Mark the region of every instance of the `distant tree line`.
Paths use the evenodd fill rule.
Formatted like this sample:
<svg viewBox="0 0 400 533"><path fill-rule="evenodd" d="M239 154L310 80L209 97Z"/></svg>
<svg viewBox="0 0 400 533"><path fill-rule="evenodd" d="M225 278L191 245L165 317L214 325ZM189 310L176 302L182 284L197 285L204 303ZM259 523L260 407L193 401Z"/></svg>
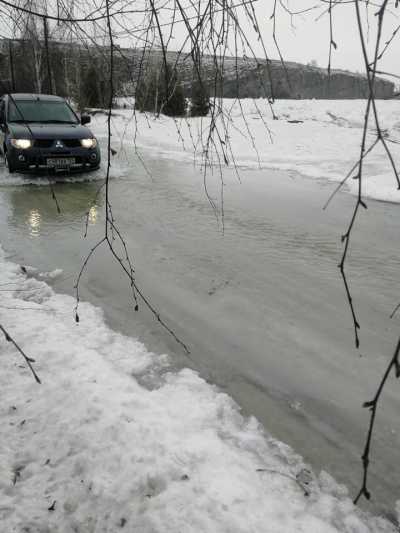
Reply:
<svg viewBox="0 0 400 533"><path fill-rule="evenodd" d="M107 55L87 50L79 46L69 46L65 43L50 41L46 49L45 41L37 40L33 45L30 39L17 39L3 42L0 58L0 68L3 85L0 89L1 93L7 91L36 93L48 93L71 98L76 102L80 109L89 108L102 108L107 106L109 101L109 77ZM140 111L152 112L169 116L206 116L210 106L209 90L201 80L192 82L189 99L185 97L185 92L175 66L167 63L166 66L154 65L147 69L143 76L139 76L135 91L135 107ZM120 61L115 82L119 92L123 95L123 86L130 74L126 61Z"/></svg>
<svg viewBox="0 0 400 533"><path fill-rule="evenodd" d="M176 68L170 64L167 63L160 68L154 67L148 69L145 75L140 77L137 83L135 94L135 109L144 112L153 112L158 115L159 113L169 116L184 116L188 113L191 116L207 116L210 106L210 97L208 89L202 81L193 81L192 86L189 110L183 87L178 75Z"/></svg>
<svg viewBox="0 0 400 533"><path fill-rule="evenodd" d="M30 39L9 40L6 47L3 41L2 52L0 56L0 68L3 85L1 92L9 91L45 94L55 94L73 99L80 108L89 107L104 107L108 105L109 95L109 68L107 58L104 54L96 54L91 51L79 46L66 43L50 41L47 48L44 41L37 41L34 45ZM122 71L121 78L126 74ZM116 83L120 81L116 78Z"/></svg>

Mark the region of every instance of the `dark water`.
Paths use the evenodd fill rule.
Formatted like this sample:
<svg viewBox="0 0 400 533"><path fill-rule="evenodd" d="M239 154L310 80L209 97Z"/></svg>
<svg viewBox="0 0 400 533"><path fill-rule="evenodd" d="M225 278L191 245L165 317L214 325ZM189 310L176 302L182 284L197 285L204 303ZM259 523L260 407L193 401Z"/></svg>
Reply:
<svg viewBox="0 0 400 533"><path fill-rule="evenodd" d="M355 494L361 478L360 458L369 415L360 405L371 398L394 348L399 330L399 318L389 321L389 315L400 299L399 268L400 207L371 201L368 210L361 213L354 232L348 266L349 278L361 327L361 348L355 350L350 313L337 267L341 251L340 235L344 232L355 198L340 193L327 212L321 208L334 185L271 171L241 171L241 184L233 172L224 172L224 232L219 211L217 218L205 195L202 174L189 165L147 159L151 177L135 161L123 177L111 180L111 201L115 219L126 240L135 265L138 284L180 338L191 347L190 359L144 308L134 314L128 283L106 249L99 249L82 279L81 296L103 307L110 325L130 335L138 337L153 351L170 353L177 366L189 365L233 396L247 413L254 414L274 436L289 444L317 469L326 469ZM0 240L14 261L48 270L63 268L63 276L54 283L57 290L71 293L83 259L103 233L103 194L90 212L88 237L84 240L85 214L100 182L58 183L54 187L62 213L58 214L48 186L20 185L8 180L0 189ZM372 510L390 510L399 497L400 449L399 385L392 380L384 396L373 443L370 486L374 499ZM221 208L220 175L208 176L209 192Z"/></svg>

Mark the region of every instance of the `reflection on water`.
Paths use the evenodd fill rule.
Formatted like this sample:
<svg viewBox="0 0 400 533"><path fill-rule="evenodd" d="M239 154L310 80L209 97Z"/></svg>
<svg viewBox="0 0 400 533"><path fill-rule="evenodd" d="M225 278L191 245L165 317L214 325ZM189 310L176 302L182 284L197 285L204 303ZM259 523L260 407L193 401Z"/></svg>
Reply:
<svg viewBox="0 0 400 533"><path fill-rule="evenodd" d="M96 223L98 219L98 207L95 203L95 205L91 206L88 213L88 223L93 225L96 224Z"/></svg>
<svg viewBox="0 0 400 533"><path fill-rule="evenodd" d="M29 213L28 220L28 224L30 231L30 235L34 237L36 237L40 235L41 220L41 215L39 210L37 209L32 209Z"/></svg>
<svg viewBox="0 0 400 533"><path fill-rule="evenodd" d="M98 190L97 184L91 183L63 184L54 187L54 192L61 212L58 212L56 203L49 188L32 186L9 188L5 190L8 205L12 208L8 218L8 224L13 228L20 228L28 231L29 237L36 237L56 233L64 228L77 228L83 226L87 216L88 223L92 226L96 225L99 221L100 214L101 198L94 204L94 199Z"/></svg>

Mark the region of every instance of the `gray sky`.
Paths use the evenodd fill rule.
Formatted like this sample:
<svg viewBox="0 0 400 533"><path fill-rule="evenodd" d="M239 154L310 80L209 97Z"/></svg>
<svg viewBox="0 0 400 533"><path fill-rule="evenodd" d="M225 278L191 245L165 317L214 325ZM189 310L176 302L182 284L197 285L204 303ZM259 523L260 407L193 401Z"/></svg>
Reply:
<svg viewBox="0 0 400 533"><path fill-rule="evenodd" d="M293 26L291 26L290 17L281 10L277 21L277 31L279 43L285 59L306 63L315 59L319 66L327 66L329 50L329 17L327 13L317 20L318 15L324 11L316 11L297 16L292 19ZM333 37L337 45L337 49L333 50L332 59L333 67L346 69L354 71L364 71L362 53L356 20L356 12L353 3L333 8ZM400 76L400 30L382 60L380 66L381 70L390 71ZM271 36L272 32L272 23L268 20L270 12L265 13L265 1L261 0L257 3L257 10L264 37L272 56L276 56ZM400 22L400 8L387 13L383 30L382 43L386 42ZM369 31L364 9L363 23L370 48L372 48L376 32L377 18L374 14L377 8L371 8L369 14ZM291 0L292 9L301 9L321 2L309 0Z"/></svg>

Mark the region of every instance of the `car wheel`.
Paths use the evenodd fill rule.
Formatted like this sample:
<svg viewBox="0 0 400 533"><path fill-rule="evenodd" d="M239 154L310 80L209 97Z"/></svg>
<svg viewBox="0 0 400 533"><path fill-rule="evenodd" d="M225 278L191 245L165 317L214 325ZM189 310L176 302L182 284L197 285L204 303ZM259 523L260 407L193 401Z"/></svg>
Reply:
<svg viewBox="0 0 400 533"><path fill-rule="evenodd" d="M8 169L9 173L13 173L15 170L14 166L13 165L9 160L7 156L7 152L5 152L4 155L4 159L6 168Z"/></svg>

